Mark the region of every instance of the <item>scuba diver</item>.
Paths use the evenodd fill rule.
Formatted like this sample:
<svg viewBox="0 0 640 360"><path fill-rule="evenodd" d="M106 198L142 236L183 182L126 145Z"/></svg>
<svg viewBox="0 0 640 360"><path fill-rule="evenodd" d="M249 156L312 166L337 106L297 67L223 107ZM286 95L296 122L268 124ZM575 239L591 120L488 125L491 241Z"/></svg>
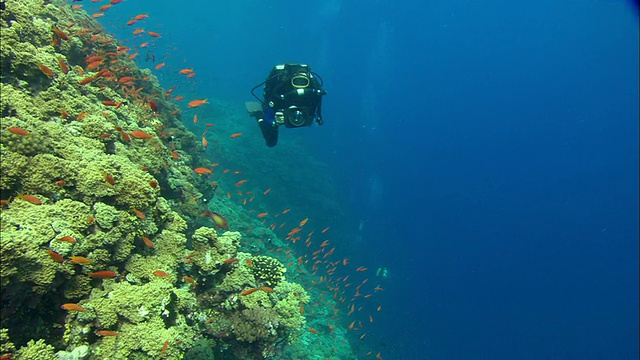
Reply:
<svg viewBox="0 0 640 360"><path fill-rule="evenodd" d="M250 115L256 119L263 136L268 147L274 147L278 140L278 127L284 124L288 128L293 128L312 125L314 121L320 125L324 123L321 112L322 97L327 93L322 87L323 81L319 75L311 71L310 67L305 64L283 64L274 66L266 80L252 88L251 93L259 102L246 102L245 106ZM259 87L264 85L263 100L255 95L254 91Z"/></svg>

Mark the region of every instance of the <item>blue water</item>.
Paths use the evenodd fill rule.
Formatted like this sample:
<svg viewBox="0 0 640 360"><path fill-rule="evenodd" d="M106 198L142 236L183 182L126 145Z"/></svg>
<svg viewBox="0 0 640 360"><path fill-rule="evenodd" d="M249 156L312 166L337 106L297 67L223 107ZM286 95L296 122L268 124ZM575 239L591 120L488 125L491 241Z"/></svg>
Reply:
<svg viewBox="0 0 640 360"><path fill-rule="evenodd" d="M319 3L250 0L217 2L193 1L178 8L176 1L150 9L142 4L129 4L126 13L149 12L177 52L165 56L174 63L198 69L198 83L191 91L239 104L250 99L249 89L262 80L275 63L308 62L324 79L328 93L323 104L326 126L281 134L285 147L290 139L304 139L309 151L331 168L330 175L347 211L331 225L344 230L342 248L353 250L350 261L389 269L389 278L379 280L385 289L373 334L366 340L387 359L638 359L638 12L633 2L621 1L350 1L332 0Z"/></svg>

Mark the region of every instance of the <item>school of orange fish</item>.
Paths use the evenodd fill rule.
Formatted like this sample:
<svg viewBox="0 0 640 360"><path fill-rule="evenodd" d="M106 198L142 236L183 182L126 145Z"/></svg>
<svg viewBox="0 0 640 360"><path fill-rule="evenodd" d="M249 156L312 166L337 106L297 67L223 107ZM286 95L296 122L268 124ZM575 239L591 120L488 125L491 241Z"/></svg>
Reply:
<svg viewBox="0 0 640 360"><path fill-rule="evenodd" d="M288 208L274 214L246 209L271 230L279 232L291 245L286 249L281 247L268 250L282 259L290 270L302 273L311 273L315 277L308 286L308 290L316 290L320 295L312 298L312 303L300 309L301 313L313 318L315 308L331 306L333 312L329 321L321 327L308 328L309 333L333 335L337 324L342 323L360 340L366 339L368 326L374 322L374 314L382 310L381 306L371 302L385 289L370 283L366 275L368 267L351 265L348 257L338 256L339 246L334 246L329 239L330 228L326 227L317 232L303 230L311 220L307 217L296 219ZM84 68L74 67L85 77L78 83L83 86L118 87L119 92L131 103L149 112L149 116L158 116L163 110L154 99L162 96L178 104L185 96L173 96L174 86L162 94L144 94L143 82L149 80L149 76L137 77L121 59L133 60L162 37L159 32L143 29L141 25L153 26L147 14L139 14L130 18L124 26L132 27L132 35L139 44L131 47L120 45L100 27L89 25L71 33L57 27L52 27L52 46L75 37L81 39L91 55L87 57ZM127 132L116 126L113 133L102 134L100 138L105 139L120 135L118 140L129 143L134 139L146 141L169 136L160 126L153 135L139 130ZM240 190L249 180L243 179L234 183L238 190L233 194L229 191L226 196L247 207L257 200L255 192ZM201 124L196 113L192 116L194 126L205 126L200 139L204 148L208 148L207 129L214 125L210 123ZM229 229L226 218L208 211L201 216L210 217L218 228ZM120 4L123 0L110 0L107 4L100 7L100 11L91 15L94 19L103 18L111 7ZM199 177L211 176L218 163L209 168L199 167L192 170ZM187 102L187 111L209 104L208 99L195 99ZM112 271L97 271L87 275L94 278L114 278L119 275ZM197 75L193 68L185 68L176 71L190 80ZM21 193L18 197L35 205L43 203L37 197ZM19 136L32 136L27 130L11 126L8 131ZM37 65L46 76L55 77L57 71L42 64ZM77 264L90 264L91 260L81 256L74 256L67 260ZM63 304L62 309L69 311L86 311L78 304ZM241 295L245 296L257 291L273 292L272 288L264 287L247 289ZM58 57L59 71L66 74L70 71L69 65ZM66 259L52 250L48 250L49 256L55 261L62 263ZM118 109L124 104L106 99L101 104ZM111 175L104 173L105 186L114 186L115 180ZM117 336L116 331L100 330L96 333L101 336ZM154 66L155 71L165 70L169 67L164 61ZM221 174L240 175L243 171L226 169ZM365 354L382 360L381 353L368 350ZM148 238L143 236L142 240L147 247L153 248L155 244ZM56 240L72 243L76 241L73 237L66 236ZM84 12L82 4L72 4L73 11ZM106 44L116 44L116 52L104 50ZM147 218L144 213L136 209L132 211L140 219ZM261 191L259 198L269 196L271 188ZM197 281L184 275L185 282L195 285ZM160 277L169 276L165 272L158 270L153 274ZM241 137L242 131L227 135L231 138ZM175 160L181 156L172 150L169 155ZM287 227L287 221L297 223L292 229ZM65 119L71 115L61 110L61 116ZM79 122L87 113L74 116ZM11 200L2 200L2 206L7 205ZM55 183L64 187L64 179ZM154 188L159 185L153 180L150 184ZM171 111L172 116L179 113L179 109ZM160 352L167 350L168 341ZM95 4L104 0L90 0ZM184 263L191 261L188 255ZM73 23L68 28L77 26ZM210 185L217 187L217 182Z"/></svg>

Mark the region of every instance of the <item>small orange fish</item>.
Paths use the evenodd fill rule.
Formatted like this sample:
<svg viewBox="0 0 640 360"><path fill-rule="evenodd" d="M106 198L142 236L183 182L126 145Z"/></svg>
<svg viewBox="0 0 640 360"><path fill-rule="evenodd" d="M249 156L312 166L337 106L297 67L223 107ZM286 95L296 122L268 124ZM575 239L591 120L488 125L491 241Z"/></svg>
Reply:
<svg viewBox="0 0 640 360"><path fill-rule="evenodd" d="M145 30L143 29L135 29L133 33L135 35L137 35L145 32Z"/></svg>
<svg viewBox="0 0 640 360"><path fill-rule="evenodd" d="M263 195L267 195L271 190L271 188L269 188L263 192Z"/></svg>
<svg viewBox="0 0 640 360"><path fill-rule="evenodd" d="M245 296L253 293L259 290L259 288L251 288L242 292L241 293L242 296Z"/></svg>
<svg viewBox="0 0 640 360"><path fill-rule="evenodd" d="M103 175L106 181L111 185L115 185L115 179L110 175L106 173L103 173Z"/></svg>
<svg viewBox="0 0 640 360"><path fill-rule="evenodd" d="M263 213L259 213L257 216L258 218L262 218L267 216L268 214L268 212L261 212Z"/></svg>
<svg viewBox="0 0 640 360"><path fill-rule="evenodd" d="M100 336L118 336L119 334L117 332L109 330L97 330L95 333Z"/></svg>
<svg viewBox="0 0 640 360"><path fill-rule="evenodd" d="M169 274L161 270L157 270L153 272L154 275L160 277L168 277L169 275Z"/></svg>
<svg viewBox="0 0 640 360"><path fill-rule="evenodd" d="M187 282L190 283L190 284L195 286L196 285L196 281L194 279L190 277L185 275L184 277L183 275L183 279Z"/></svg>
<svg viewBox="0 0 640 360"><path fill-rule="evenodd" d="M202 100L198 99L199 100L193 100L188 103L188 107L191 108L193 108L201 106L205 104L209 104L207 100L209 99L206 99Z"/></svg>
<svg viewBox="0 0 640 360"><path fill-rule="evenodd" d="M69 70L67 65L61 57L57 57L57 61L61 70L64 74L67 74Z"/></svg>
<svg viewBox="0 0 640 360"><path fill-rule="evenodd" d="M223 263L225 264L229 264L235 262L239 261L238 260L237 258L229 258L231 259L224 260Z"/></svg>
<svg viewBox="0 0 640 360"><path fill-rule="evenodd" d="M30 203L36 205L41 205L42 203L42 201L38 198L34 196L30 195L19 194L17 197Z"/></svg>
<svg viewBox="0 0 640 360"><path fill-rule="evenodd" d="M198 123L198 118L197 114L195 114L193 119L193 123L196 124Z"/></svg>
<svg viewBox="0 0 640 360"><path fill-rule="evenodd" d="M179 101L184 99L184 96L176 96L174 99L174 101Z"/></svg>
<svg viewBox="0 0 640 360"><path fill-rule="evenodd" d="M241 186L243 184L247 182L247 180L246 179L238 181L235 185L237 186Z"/></svg>
<svg viewBox="0 0 640 360"><path fill-rule="evenodd" d="M160 70L162 68L166 65L165 62L164 62L157 64L155 67L156 70Z"/></svg>
<svg viewBox="0 0 640 360"><path fill-rule="evenodd" d="M301 227L303 226L308 222L309 218L308 217L306 218L299 223L300 228Z"/></svg>
<svg viewBox="0 0 640 360"><path fill-rule="evenodd" d="M212 170L211 170L207 168L199 167L194 169L194 172L199 175L208 174L212 174Z"/></svg>
<svg viewBox="0 0 640 360"><path fill-rule="evenodd" d="M154 244L153 243L148 237L144 236L142 236L142 239L146 246L150 248L154 248Z"/></svg>
<svg viewBox="0 0 640 360"><path fill-rule="evenodd" d="M41 63L38 63L37 65L44 74L50 78L56 77L55 76L55 75L51 69Z"/></svg>
<svg viewBox="0 0 640 360"><path fill-rule="evenodd" d="M322 233L326 233L329 229L329 227L328 227L324 229L320 232Z"/></svg>
<svg viewBox="0 0 640 360"><path fill-rule="evenodd" d="M63 263L64 262L64 258L58 253L50 249L48 250L47 251L49 256L55 261L59 263Z"/></svg>
<svg viewBox="0 0 640 360"><path fill-rule="evenodd" d="M129 133L133 138L138 139L148 139L153 138L153 135L147 133L142 131L133 131Z"/></svg>
<svg viewBox="0 0 640 360"><path fill-rule="evenodd" d="M241 136L242 134L242 132L238 132L240 133L235 133L230 135L230 138L236 138Z"/></svg>
<svg viewBox="0 0 640 360"><path fill-rule="evenodd" d="M140 47L143 48L148 46L149 44L148 40L147 42L144 42L140 44Z"/></svg>
<svg viewBox="0 0 640 360"><path fill-rule="evenodd" d="M98 18L104 16L104 14L102 13L96 13L92 14L93 19L94 18Z"/></svg>
<svg viewBox="0 0 640 360"><path fill-rule="evenodd" d="M319 334L319 332L315 329L311 327L307 329L309 330L308 331L314 334Z"/></svg>
<svg viewBox="0 0 640 360"><path fill-rule="evenodd" d="M65 236L58 239L56 240L59 241L68 242L74 244L77 242L73 237L69 236Z"/></svg>
<svg viewBox="0 0 640 360"><path fill-rule="evenodd" d="M104 279L113 278L117 277L117 273L113 272L115 271L102 270L104 271L99 271L93 272L88 274L89 277L93 278L97 278Z"/></svg>
<svg viewBox="0 0 640 360"><path fill-rule="evenodd" d="M149 31L146 33L150 36L159 38L160 37L162 36L159 33L151 31Z"/></svg>
<svg viewBox="0 0 640 360"><path fill-rule="evenodd" d="M71 262L75 264L80 264L82 265L87 264L91 264L92 262L91 260L85 257L79 256L71 256L70 259Z"/></svg>
<svg viewBox="0 0 640 360"><path fill-rule="evenodd" d="M162 354L163 353L167 350L169 343L169 341L165 341L165 342L162 348L160 353Z"/></svg>
<svg viewBox="0 0 640 360"><path fill-rule="evenodd" d="M77 304L71 303L66 303L61 306L62 309L69 311L73 311L86 312L86 311L84 308Z"/></svg>
<svg viewBox="0 0 640 360"><path fill-rule="evenodd" d="M149 17L149 15L147 14L141 14L137 15L133 18L137 21L139 21Z"/></svg>
<svg viewBox="0 0 640 360"><path fill-rule="evenodd" d="M138 218L142 220L146 219L146 215L141 211L134 208L131 209L131 210Z"/></svg>
<svg viewBox="0 0 640 360"><path fill-rule="evenodd" d="M193 72L193 68L190 69L186 68L181 70L180 69L179 73L185 75L190 73Z"/></svg>
<svg viewBox="0 0 640 360"><path fill-rule="evenodd" d="M22 136L28 136L32 135L28 131L21 128L15 127L11 127L7 128L8 131L14 134Z"/></svg>
<svg viewBox="0 0 640 360"><path fill-rule="evenodd" d="M270 287L265 286L261 286L260 289L260 290L264 291L268 293L272 293L276 291Z"/></svg>

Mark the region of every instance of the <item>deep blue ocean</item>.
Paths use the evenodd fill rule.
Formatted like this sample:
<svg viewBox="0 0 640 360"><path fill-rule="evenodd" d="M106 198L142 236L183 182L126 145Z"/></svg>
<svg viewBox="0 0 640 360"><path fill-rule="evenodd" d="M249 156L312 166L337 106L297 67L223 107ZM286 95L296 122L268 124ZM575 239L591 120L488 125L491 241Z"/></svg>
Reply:
<svg viewBox="0 0 640 360"><path fill-rule="evenodd" d="M188 90L202 98L219 98L232 106L256 141L263 160L288 165L287 149L293 141L329 169L321 177L345 211L337 215L309 209L317 217L324 216L341 235L334 240L343 255L371 269L386 268L389 276L374 279L385 289L378 301L383 308L367 341L387 359L638 359L638 9L633 1L598 0L452 1L329 0L315 3L277 0L161 2L126 2L109 14L117 25L107 30L131 37L122 20L136 13L148 13L155 29L162 32L167 48L155 51L177 68L196 67L198 84ZM288 62L306 62L323 78L328 93L323 102L324 126L280 131L281 142L275 150L262 145L257 127L244 112L244 101L252 100L250 88L264 80L273 65ZM309 193L289 193L296 206L304 208ZM305 172L304 164L291 164L291 172ZM266 166L246 159L245 168ZM161 84L170 88L173 79L168 74ZM265 184L279 180L263 177Z"/></svg>

